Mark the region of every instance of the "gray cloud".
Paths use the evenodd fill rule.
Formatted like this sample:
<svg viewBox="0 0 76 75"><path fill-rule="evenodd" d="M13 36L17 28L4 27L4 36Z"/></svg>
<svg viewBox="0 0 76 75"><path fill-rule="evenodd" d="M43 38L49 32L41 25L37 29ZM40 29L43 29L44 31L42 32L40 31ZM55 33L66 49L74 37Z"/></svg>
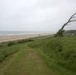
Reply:
<svg viewBox="0 0 76 75"><path fill-rule="evenodd" d="M14 30L29 31L53 31L53 32L58 30L69 18L75 11L76 13L76 0L0 0L0 30ZM73 24L71 25L70 25L64 29L76 29L76 26L75 25L76 23L71 23Z"/></svg>

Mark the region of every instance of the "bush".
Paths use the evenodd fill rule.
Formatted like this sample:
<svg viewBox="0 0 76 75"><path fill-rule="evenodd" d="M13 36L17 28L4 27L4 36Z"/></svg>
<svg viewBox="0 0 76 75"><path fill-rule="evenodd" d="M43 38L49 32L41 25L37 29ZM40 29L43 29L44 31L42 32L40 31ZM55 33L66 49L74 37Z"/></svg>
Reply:
<svg viewBox="0 0 76 75"><path fill-rule="evenodd" d="M11 46L15 44L15 42L8 42L8 46Z"/></svg>
<svg viewBox="0 0 76 75"><path fill-rule="evenodd" d="M0 42L0 47L2 47L3 46Z"/></svg>
<svg viewBox="0 0 76 75"><path fill-rule="evenodd" d="M22 43L34 41L35 40L29 39L23 39L25 40L20 40L16 43Z"/></svg>

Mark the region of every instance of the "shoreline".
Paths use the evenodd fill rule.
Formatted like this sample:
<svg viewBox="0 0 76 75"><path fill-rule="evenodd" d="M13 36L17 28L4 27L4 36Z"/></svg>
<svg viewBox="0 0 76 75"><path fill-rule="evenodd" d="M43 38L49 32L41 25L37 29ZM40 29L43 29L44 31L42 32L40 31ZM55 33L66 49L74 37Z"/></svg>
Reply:
<svg viewBox="0 0 76 75"><path fill-rule="evenodd" d="M14 35L4 36L0 36L0 43L5 42L13 41L18 40L27 39L37 37L42 36L53 35L50 33L51 34L47 33L43 33L45 34L28 34L18 35Z"/></svg>

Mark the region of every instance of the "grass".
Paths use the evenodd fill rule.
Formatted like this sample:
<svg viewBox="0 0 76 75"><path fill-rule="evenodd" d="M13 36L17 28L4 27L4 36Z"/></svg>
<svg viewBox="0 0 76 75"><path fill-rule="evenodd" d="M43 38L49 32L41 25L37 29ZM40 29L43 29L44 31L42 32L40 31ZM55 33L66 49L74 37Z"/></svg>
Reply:
<svg viewBox="0 0 76 75"><path fill-rule="evenodd" d="M5 58L14 53L20 50L14 46L15 47L4 47L0 49L0 62L2 62Z"/></svg>
<svg viewBox="0 0 76 75"><path fill-rule="evenodd" d="M73 35L66 35L63 37L53 37L47 36L34 38L25 40L21 40L17 41L9 42L1 44L0 49L0 62L3 62L1 63L0 64L0 75L76 75L76 37L75 35L71 36ZM10 57L7 60L3 60L5 59L8 58L6 57ZM8 56L12 55L11 57Z"/></svg>
<svg viewBox="0 0 76 75"><path fill-rule="evenodd" d="M14 53L19 51L19 47L16 46L19 45L21 43L25 43L30 42L35 40L29 39L23 39L25 40L12 41L7 42L3 43L0 43L0 62L1 62L7 57Z"/></svg>
<svg viewBox="0 0 76 75"><path fill-rule="evenodd" d="M28 47L28 45L29 43L33 43L34 41L31 42L19 43L18 43L14 45L8 47L9 46L5 46L8 48L7 49L13 50L14 49L18 49L19 51L15 53L8 59L3 61L0 65L0 75L51 75L49 74L53 75L57 75L58 74L54 72L54 71L47 67L47 66L43 61L43 59L40 54L39 51Z"/></svg>
<svg viewBox="0 0 76 75"><path fill-rule="evenodd" d="M57 71L57 69L60 73L61 71L61 75L76 75L76 36L72 36L68 35L68 36L61 37L47 38L46 39L41 41L42 40L37 40L32 44L28 45L32 48L36 48L34 49L38 48L41 53L44 57L48 66L53 69Z"/></svg>

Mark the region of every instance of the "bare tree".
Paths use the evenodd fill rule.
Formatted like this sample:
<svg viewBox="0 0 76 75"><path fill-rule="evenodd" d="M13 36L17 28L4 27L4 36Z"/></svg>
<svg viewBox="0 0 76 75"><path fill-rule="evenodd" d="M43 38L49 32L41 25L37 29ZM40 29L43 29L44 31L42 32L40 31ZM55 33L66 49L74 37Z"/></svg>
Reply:
<svg viewBox="0 0 76 75"><path fill-rule="evenodd" d="M74 22L76 21L76 13L74 13L69 19L61 28L55 35L56 36L63 36L63 34L64 30L63 30L65 26L67 26L69 23Z"/></svg>

